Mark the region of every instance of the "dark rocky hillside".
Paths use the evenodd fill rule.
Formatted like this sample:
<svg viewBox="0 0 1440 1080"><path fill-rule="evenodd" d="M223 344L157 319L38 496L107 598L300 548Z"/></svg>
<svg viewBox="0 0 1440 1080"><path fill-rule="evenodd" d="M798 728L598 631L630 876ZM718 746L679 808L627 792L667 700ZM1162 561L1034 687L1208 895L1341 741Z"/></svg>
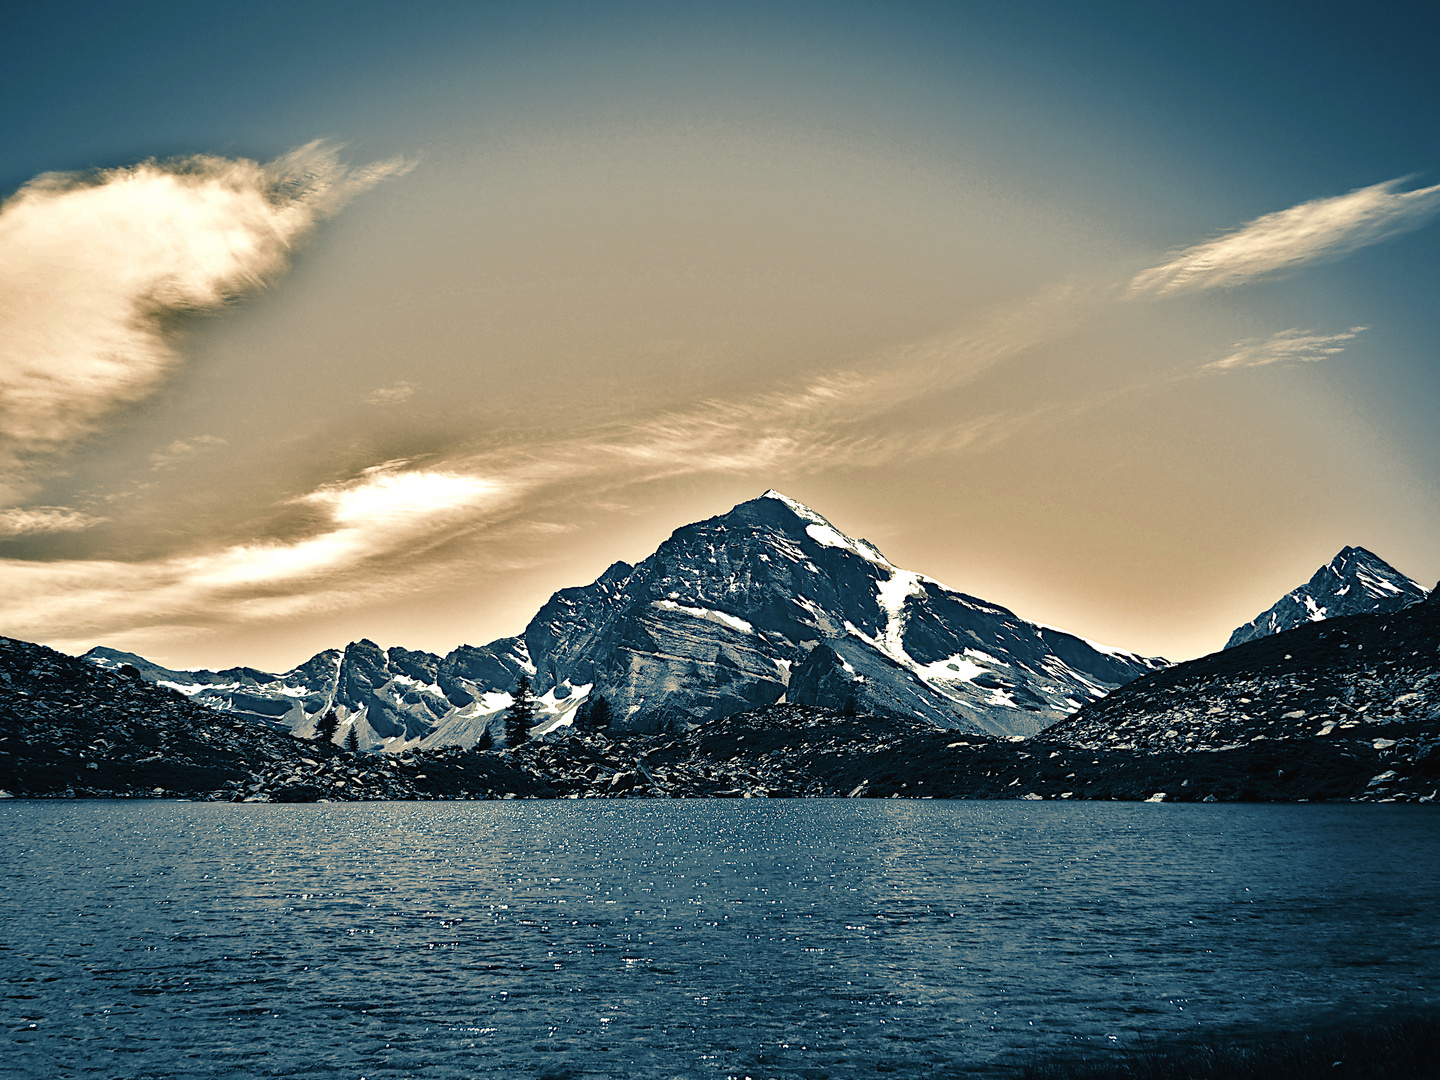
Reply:
<svg viewBox="0 0 1440 1080"><path fill-rule="evenodd" d="M1440 598L1433 592L1426 601L1394 612L1329 619L1258 639L1139 679L1045 730L1040 738L1075 748L1189 756L1204 752L1245 750L1271 756L1278 772L1296 763L1330 758L1374 768L1361 790L1349 796L1376 799L1433 797L1440 784Z"/></svg>
<svg viewBox="0 0 1440 1080"><path fill-rule="evenodd" d="M299 759L306 750L297 740L242 719L193 704L179 694L127 674L107 672L90 663L38 645L0 637L0 788L11 794L54 795L199 795L248 778L255 769Z"/></svg>
<svg viewBox="0 0 1440 1080"><path fill-rule="evenodd" d="M1132 751L1090 750L1040 740L1015 741L936 730L920 721L892 717L840 715L816 708L781 704L718 720L678 737L621 741L605 748L616 773L597 785L581 777L563 775L572 746L564 742L536 751L535 762L562 789L574 784L579 794L674 797L830 797L1013 799L1154 799L1158 793L1167 801L1293 800L1299 798L1346 798L1362 790L1373 770L1369 761L1346 759L1326 749L1302 765L1292 762L1289 778L1277 778L1269 752L1243 749L1207 755L1143 754Z"/></svg>
<svg viewBox="0 0 1440 1080"><path fill-rule="evenodd" d="M601 773L587 765L574 773L574 740L528 750L528 766L547 775L558 790L582 797L813 797L1128 800L1177 801L1285 801L1363 798L1380 756L1372 748L1350 749L1328 745L1279 750L1268 744L1195 754L1083 748L1042 739L1019 741L939 731L913 719L871 716L847 716L809 707L781 704L718 720L678 737L628 739L602 745Z"/></svg>
<svg viewBox="0 0 1440 1080"><path fill-rule="evenodd" d="M213 797L262 801L543 798L773 798L810 797L1128 800L1219 802L1411 797L1399 791L1383 794L1367 785L1382 768L1381 753L1366 745L1269 743L1193 753L1090 748L1034 739L1021 742L940 730L917 719L843 714L807 706L779 704L716 720L682 735L620 735L612 738L574 733L526 744L515 751L444 749L424 754L356 755L269 764L243 785L235 785Z"/></svg>

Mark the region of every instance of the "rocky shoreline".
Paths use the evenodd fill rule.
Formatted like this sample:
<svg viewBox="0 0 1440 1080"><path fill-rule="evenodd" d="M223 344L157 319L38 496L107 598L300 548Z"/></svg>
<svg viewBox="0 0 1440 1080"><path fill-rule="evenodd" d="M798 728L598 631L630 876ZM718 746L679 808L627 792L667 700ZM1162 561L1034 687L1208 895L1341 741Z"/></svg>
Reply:
<svg viewBox="0 0 1440 1080"><path fill-rule="evenodd" d="M719 720L682 735L608 737L575 733L506 750L449 749L396 755L358 754L284 737L294 752L227 770L160 760L106 763L72 761L72 769L16 770L13 753L0 757L0 781L11 795L46 798L172 797L233 802L318 802L400 800L652 798L883 798L1120 800L1168 802L1319 801L1433 802L1440 793L1440 771L1428 757L1417 764L1400 742L1381 751L1365 740L1302 739L1191 753L1088 749L1051 741L990 740L935 730L922 722L870 716L844 716L808 707L783 704Z"/></svg>
<svg viewBox="0 0 1440 1080"><path fill-rule="evenodd" d="M603 735L563 728L509 750L442 748L393 754L356 752L199 705L172 690L33 644L0 638L0 796L32 798L177 798L238 802L274 802L566 798L884 798L1122 800L1165 802L1295 801L1433 802L1440 798L1440 602L1432 600L1399 613L1347 617L1273 636L1141 678L1027 740L944 730L922 718L841 713L815 706L781 703L730 715L676 733Z"/></svg>
<svg viewBox="0 0 1440 1080"><path fill-rule="evenodd" d="M999 743L922 730L895 731L905 723L878 717L840 717L804 707L780 705L715 722L688 738L572 736L511 751L453 751L389 758L340 754L328 760L273 765L250 781L206 797L243 801L359 801L379 799L648 798L840 798L1051 799L1190 802L1287 801L1434 802L1440 793L1440 774L1364 743L1308 741L1185 754L1085 750L1051 742Z"/></svg>

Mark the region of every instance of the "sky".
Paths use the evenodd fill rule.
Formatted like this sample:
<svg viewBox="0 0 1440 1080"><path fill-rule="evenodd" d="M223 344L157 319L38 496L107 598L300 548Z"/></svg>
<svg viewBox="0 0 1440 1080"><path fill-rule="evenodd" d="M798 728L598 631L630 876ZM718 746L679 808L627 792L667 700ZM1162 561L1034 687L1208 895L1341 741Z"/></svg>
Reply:
<svg viewBox="0 0 1440 1080"><path fill-rule="evenodd" d="M777 488L913 571L1094 640L1176 660L1205 654L1349 544L1365 546L1427 586L1440 579L1440 366L1440 76L1413 5L1064 3L304 4L45 4L11 17L0 55L0 633L76 652L104 643L173 666L286 668L356 638L439 651L517 633L552 592L645 557L675 528Z"/></svg>

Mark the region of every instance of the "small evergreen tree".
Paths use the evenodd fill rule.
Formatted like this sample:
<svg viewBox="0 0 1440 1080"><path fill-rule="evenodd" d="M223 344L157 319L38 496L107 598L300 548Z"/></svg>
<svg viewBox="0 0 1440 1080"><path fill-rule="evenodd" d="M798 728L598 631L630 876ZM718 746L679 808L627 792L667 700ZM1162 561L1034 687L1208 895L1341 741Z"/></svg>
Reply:
<svg viewBox="0 0 1440 1080"><path fill-rule="evenodd" d="M487 751L493 748L493 738L487 725L481 732L474 745L473 749L477 751Z"/></svg>
<svg viewBox="0 0 1440 1080"><path fill-rule="evenodd" d="M589 730L600 733L606 733L610 730L613 720L613 711L607 699L602 695L597 695L592 703L589 718Z"/></svg>
<svg viewBox="0 0 1440 1080"><path fill-rule="evenodd" d="M578 731L588 733L598 733L608 731L611 723L612 713L609 703L602 695L594 695L585 699L577 708L573 726Z"/></svg>
<svg viewBox="0 0 1440 1080"><path fill-rule="evenodd" d="M360 749L357 733L355 728L352 723L345 740L345 749L352 754L358 753Z"/></svg>
<svg viewBox="0 0 1440 1080"><path fill-rule="evenodd" d="M327 743L332 741L338 729L339 720L336 708L331 707L317 723L313 739Z"/></svg>
<svg viewBox="0 0 1440 1080"><path fill-rule="evenodd" d="M533 723L538 708L528 677L522 675L517 684L512 703L507 711L505 719L506 743L508 748L515 748L529 739L529 730Z"/></svg>

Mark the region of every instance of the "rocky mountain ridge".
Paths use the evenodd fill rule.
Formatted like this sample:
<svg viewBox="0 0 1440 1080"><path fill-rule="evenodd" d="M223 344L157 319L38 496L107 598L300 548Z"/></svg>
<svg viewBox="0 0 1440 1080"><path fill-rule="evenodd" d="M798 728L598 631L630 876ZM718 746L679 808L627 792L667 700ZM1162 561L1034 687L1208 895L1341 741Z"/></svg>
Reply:
<svg viewBox="0 0 1440 1080"><path fill-rule="evenodd" d="M0 638L0 797L162 797L255 802L359 801L396 799L902 797L1186 801L1281 800L1434 801L1440 793L1440 710L1437 706L1438 600L1393 615L1345 618L1283 634L1143 679L1029 740L942 730L923 718L840 713L811 706L779 703L724 717L681 733L597 735L562 728L510 750L448 748L387 754L344 751L326 742L305 740L200 706L173 691L31 644ZM1333 663L1309 636L1324 634L1323 648L1361 660L1329 689L1304 686L1300 673L1322 676Z"/></svg>
<svg viewBox="0 0 1440 1080"><path fill-rule="evenodd" d="M1440 594L1439 590L1420 603L1396 611L1335 617L1270 635L1141 678L1043 731L1043 739L1077 748L1180 755L1272 747L1281 758L1312 743L1368 758L1373 754L1379 767L1367 783L1375 798L1432 794L1440 779Z"/></svg>
<svg viewBox="0 0 1440 1080"><path fill-rule="evenodd" d="M308 737L332 707L340 717L337 744L354 731L365 749L404 750L473 745L485 730L499 736L499 722L521 674L531 679L541 707L538 735L570 723L579 704L591 696L606 696L622 730L680 729L780 701L846 712L920 718L935 726L995 735L1029 734L1164 661L1097 645L1065 632L1025 621L1008 610L893 565L869 542L848 537L815 511L772 490L715 518L682 527L640 564L615 563L592 584L556 592L518 637L457 649L444 656L359 642L319 654L291 671L276 675L245 668L185 673L162 668L134 655L97 647L87 658L114 671L128 664L146 678L204 704Z"/></svg>

